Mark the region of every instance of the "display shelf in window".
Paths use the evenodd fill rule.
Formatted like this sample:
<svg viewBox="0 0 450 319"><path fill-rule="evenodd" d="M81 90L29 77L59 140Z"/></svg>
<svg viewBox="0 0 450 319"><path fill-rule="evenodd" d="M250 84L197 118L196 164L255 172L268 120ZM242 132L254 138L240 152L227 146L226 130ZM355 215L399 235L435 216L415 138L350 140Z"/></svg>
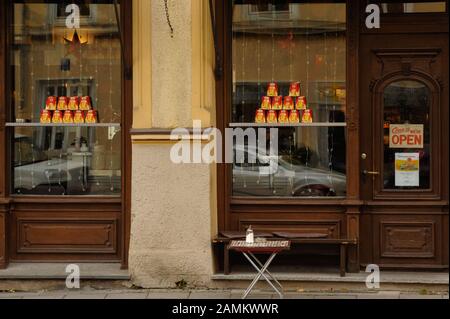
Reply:
<svg viewBox="0 0 450 319"><path fill-rule="evenodd" d="M307 127L346 127L348 123L336 123L326 122L318 123L320 122L317 122L313 123L298 123L294 124L288 123L290 124L276 123L231 123L230 122L229 127L275 127L282 128L287 127L285 128Z"/></svg>
<svg viewBox="0 0 450 319"><path fill-rule="evenodd" d="M94 127L92 128L99 127L116 127L120 128L122 124L118 123L88 123L78 124L70 123L72 124L58 123L25 123L18 122L14 123L6 123L5 126L8 127L38 127L36 128L43 127Z"/></svg>

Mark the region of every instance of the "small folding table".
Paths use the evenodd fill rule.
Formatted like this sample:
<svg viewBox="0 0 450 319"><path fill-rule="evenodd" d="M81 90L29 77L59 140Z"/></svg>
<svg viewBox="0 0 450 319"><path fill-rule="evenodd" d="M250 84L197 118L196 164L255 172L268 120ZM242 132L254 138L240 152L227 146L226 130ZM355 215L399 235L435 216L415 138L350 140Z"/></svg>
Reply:
<svg viewBox="0 0 450 319"><path fill-rule="evenodd" d="M268 270L269 266L277 255L281 252L290 249L291 243L290 241L283 240L279 240L257 241L253 243L248 243L245 241L241 241L235 240L230 243L228 249L237 251L242 253L250 263L257 271L257 274L245 292L242 299L246 299L259 280L260 280L262 276L281 298L284 297L282 285L279 282ZM270 256L264 265L260 261L254 254L270 254Z"/></svg>

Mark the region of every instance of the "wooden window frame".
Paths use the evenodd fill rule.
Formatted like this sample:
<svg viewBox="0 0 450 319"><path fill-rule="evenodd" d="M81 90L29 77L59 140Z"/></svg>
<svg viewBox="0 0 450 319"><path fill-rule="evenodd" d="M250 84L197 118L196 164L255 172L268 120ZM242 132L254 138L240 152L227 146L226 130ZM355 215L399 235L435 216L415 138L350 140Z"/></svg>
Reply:
<svg viewBox="0 0 450 319"><path fill-rule="evenodd" d="M95 211L103 208L118 207L120 214L118 229L118 260L124 269L128 267L128 257L131 219L131 156L132 152L130 130L132 126L133 104L132 77L125 75L125 66L132 66L132 1L119 0L121 28L124 35L130 35L123 37L124 52L122 62L122 107L121 130L122 153L121 157L122 187L120 196L50 196L46 197L32 196L17 196L10 194L11 185L9 168L10 152L9 147L11 130L6 127L11 105L10 91L10 73L8 69L8 51L12 43L9 30L9 22L11 10L14 0L1 1L0 8L0 268L7 266L12 253L11 248L12 243L8 240L12 218L9 211L15 207L27 205L31 208L41 209L47 205L56 206L62 212L70 213L77 209L91 209ZM46 3L46 0L35 0L34 3Z"/></svg>
<svg viewBox="0 0 450 319"><path fill-rule="evenodd" d="M258 211L259 207L265 206L268 211L275 212L285 209L291 209L296 206L325 206L329 207L359 204L359 177L360 171L359 148L359 117L357 105L359 97L358 88L358 48L359 26L359 1L347 0L347 80L347 101L346 118L347 126L346 130L347 144L354 147L347 147L346 153L347 161L347 198L339 199L322 198L312 199L286 198L272 198L232 197L232 170L230 164L217 164L218 190L217 194L218 206L218 231L231 230L230 219L230 214L238 210L247 210ZM218 54L222 57L224 74L216 81L217 125L222 132L226 129L231 121L232 82L232 65L231 60L232 54L232 22L231 1L225 1L215 0L217 15L216 19L218 42ZM314 2L326 2L324 1L310 1Z"/></svg>

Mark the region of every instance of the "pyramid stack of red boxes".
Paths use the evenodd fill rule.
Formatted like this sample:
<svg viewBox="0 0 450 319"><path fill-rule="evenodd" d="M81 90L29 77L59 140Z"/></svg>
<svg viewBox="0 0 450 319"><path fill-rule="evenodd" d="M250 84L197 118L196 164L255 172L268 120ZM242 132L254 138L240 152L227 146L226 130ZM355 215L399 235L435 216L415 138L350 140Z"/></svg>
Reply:
<svg viewBox="0 0 450 319"><path fill-rule="evenodd" d="M289 92L289 96L284 97L279 95L279 86L275 83L269 83L267 91L267 95L262 98L260 109L256 110L255 121L258 124L266 123L271 124L294 124L302 122L303 123L313 123L313 116L312 112L308 107L306 97L301 95L300 82L295 82L290 85Z"/></svg>
<svg viewBox="0 0 450 319"><path fill-rule="evenodd" d="M49 96L46 101L45 109L41 110L40 123L45 124L93 124L98 123L98 116L97 111L94 110L92 106L91 99L89 96L79 97L78 96L70 97L60 96L62 97Z"/></svg>

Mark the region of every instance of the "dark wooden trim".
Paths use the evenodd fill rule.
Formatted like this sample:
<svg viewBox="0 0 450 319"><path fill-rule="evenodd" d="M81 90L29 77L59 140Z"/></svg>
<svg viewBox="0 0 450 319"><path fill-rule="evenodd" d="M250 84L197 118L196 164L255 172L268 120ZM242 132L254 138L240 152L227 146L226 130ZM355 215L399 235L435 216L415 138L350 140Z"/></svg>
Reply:
<svg viewBox="0 0 450 319"><path fill-rule="evenodd" d="M223 76L216 80L216 124L218 129L223 133L228 123L226 114L228 109L227 104L231 101L227 93L229 89L230 73L232 66L230 62L230 49L227 45L230 40L229 22L231 15L230 11L231 1L227 1L215 0L216 16L216 29L218 47L217 52L222 58L222 70L224 71ZM228 165L220 162L217 166L217 193L218 227L219 231L226 230L227 226L226 217L229 211L228 200L228 190L227 185ZM225 151L224 146L222 151Z"/></svg>
<svg viewBox="0 0 450 319"><path fill-rule="evenodd" d="M130 237L131 231L131 209L132 191L131 187L132 183L132 148L130 131L133 121L133 76L127 76L125 68L122 68L122 87L123 92L122 96L123 118L124 127L122 137L122 216L121 236L122 236L121 244L122 260L122 268L127 270L128 266ZM132 6L132 1L121 0L121 14L122 28L124 35L124 57L127 61L123 61L123 65L133 67L133 28L132 17L133 13Z"/></svg>
<svg viewBox="0 0 450 319"><path fill-rule="evenodd" d="M8 231L8 214L9 200L5 197L7 196L6 185L6 132L5 128L6 116L6 58L6 36L7 32L6 13L7 12L5 3L0 3L0 269L7 267L9 259L7 240Z"/></svg>
<svg viewBox="0 0 450 319"><path fill-rule="evenodd" d="M360 114L359 95L359 39L360 9L360 1L347 0L347 55L346 64L347 72L346 76L347 106L346 114L347 118L346 164L347 170L347 199L351 201L360 201L360 146L359 142L360 130L359 112ZM360 208L348 207L346 217L346 236L359 239L359 218ZM348 248L347 252L348 258L348 267L350 272L357 272L359 269L360 258L359 251L359 244Z"/></svg>

